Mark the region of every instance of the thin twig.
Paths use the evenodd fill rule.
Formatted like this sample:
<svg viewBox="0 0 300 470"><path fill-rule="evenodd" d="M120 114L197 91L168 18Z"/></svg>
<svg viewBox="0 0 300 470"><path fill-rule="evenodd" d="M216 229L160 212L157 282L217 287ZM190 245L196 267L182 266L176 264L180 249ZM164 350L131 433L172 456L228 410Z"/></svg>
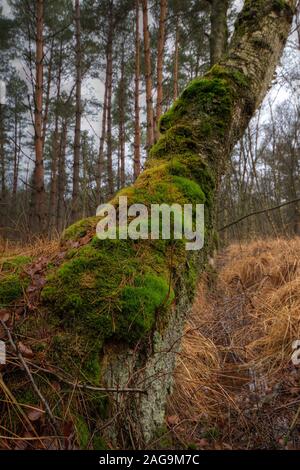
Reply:
<svg viewBox="0 0 300 470"><path fill-rule="evenodd" d="M56 420L47 401L41 392L36 384L34 379L28 366L23 356L16 345L13 339L10 331L3 320L0 320L2 326L6 333L10 343L13 349L16 353L26 372L30 380L32 385L35 392L38 396L43 404L48 415L54 428L59 436L58 428L57 430Z"/></svg>
<svg viewBox="0 0 300 470"><path fill-rule="evenodd" d="M144 394L148 392L144 389L138 388L117 388L109 387L111 388L92 386L87 384L81 383L75 383L71 381L64 378L60 375L54 371L44 368L30 361L27 361L30 365L36 368L40 371L53 375L58 379L63 382L75 388L85 389L95 391L105 392L120 393L139 393Z"/></svg>
<svg viewBox="0 0 300 470"><path fill-rule="evenodd" d="M245 215L238 219L230 223L219 229L217 230L220 232L231 227L231 226L235 225L244 220L252 216L275 210L288 205L295 203L300 201L300 197L296 199L292 200L273 207L263 209L256 211L254 211L246 215Z"/></svg>

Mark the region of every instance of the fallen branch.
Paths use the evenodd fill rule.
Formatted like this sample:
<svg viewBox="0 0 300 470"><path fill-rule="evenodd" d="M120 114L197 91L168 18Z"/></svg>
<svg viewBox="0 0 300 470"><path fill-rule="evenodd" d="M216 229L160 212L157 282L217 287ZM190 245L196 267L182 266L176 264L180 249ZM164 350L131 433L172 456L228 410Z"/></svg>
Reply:
<svg viewBox="0 0 300 470"><path fill-rule="evenodd" d="M220 232L231 227L231 226L235 225L244 220L252 216L257 215L271 211L275 210L288 205L295 203L300 201L300 197L296 199L292 200L273 207L263 209L256 211L254 211L246 215L245 215L238 219L230 223L219 229L217 230Z"/></svg>
<svg viewBox="0 0 300 470"><path fill-rule="evenodd" d="M40 371L49 374L53 375L59 380L75 388L85 389L93 391L107 392L114 393L139 393L144 394L148 392L144 389L138 388L113 388L99 387L86 384L82 383L75 383L63 377L54 371L44 368L30 361L27 361L31 366L36 368Z"/></svg>

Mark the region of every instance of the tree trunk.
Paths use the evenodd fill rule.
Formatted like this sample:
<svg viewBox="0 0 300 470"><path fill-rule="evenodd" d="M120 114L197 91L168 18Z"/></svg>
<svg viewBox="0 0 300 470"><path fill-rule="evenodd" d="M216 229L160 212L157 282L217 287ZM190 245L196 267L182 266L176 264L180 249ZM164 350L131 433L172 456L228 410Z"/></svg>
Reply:
<svg viewBox="0 0 300 470"><path fill-rule="evenodd" d="M107 87L107 163L108 193L108 197L112 197L114 193L114 179L113 175L112 152L112 92L113 70L113 10L113 5L110 1L109 25L108 42L107 46L108 54L108 74L107 78L108 82Z"/></svg>
<svg viewBox="0 0 300 470"><path fill-rule="evenodd" d="M48 120L49 109L50 101L51 83L52 79L53 54L54 48L54 39L52 39L51 44L50 51L50 55L47 74L47 81L45 97L45 108L43 120L43 146L44 146L46 135Z"/></svg>
<svg viewBox="0 0 300 470"><path fill-rule="evenodd" d="M229 6L229 0L211 0L211 23L210 46L210 60L211 66L218 62L226 51L227 50L228 42L227 14Z"/></svg>
<svg viewBox="0 0 300 470"><path fill-rule="evenodd" d="M13 210L16 210L16 202L17 192L18 182L19 162L19 157L20 153L19 150L20 142L18 142L19 138L20 130L19 132L18 128L20 125L18 121L17 104L17 100L15 99L14 122L14 147L13 170L13 176L12 199L12 206Z"/></svg>
<svg viewBox="0 0 300 470"><path fill-rule="evenodd" d="M156 113L155 120L158 124L162 113L163 97L163 61L164 57L165 37L165 28L167 16L167 12L168 4L167 0L160 0L160 12L159 27L158 40L157 63L157 96ZM158 129L155 129L156 140L158 139L159 135Z"/></svg>
<svg viewBox="0 0 300 470"><path fill-rule="evenodd" d="M62 124L61 134L60 139L60 145L58 163L58 189L57 212L57 230L60 234L65 227L65 200L64 198L66 182L65 159L66 150L67 142L67 135L68 123L66 118Z"/></svg>
<svg viewBox="0 0 300 470"><path fill-rule="evenodd" d="M122 49L121 68L121 73L119 95L119 131L120 153L120 188L123 188L125 185L125 105L126 107L125 98L125 91L126 87L125 76L124 48L124 44Z"/></svg>
<svg viewBox="0 0 300 470"><path fill-rule="evenodd" d="M71 217L73 222L79 218L79 170L80 162L81 140L81 116L82 112L81 105L81 64L82 60L81 43L80 4L80 0L75 0L75 27L76 49L76 111L75 122L74 145L73 172L72 206Z"/></svg>
<svg viewBox="0 0 300 470"><path fill-rule="evenodd" d="M178 96L178 92L179 88L178 84L179 66L179 16L177 16L176 19L175 41L174 62L174 91L173 96L174 100L176 100Z"/></svg>
<svg viewBox="0 0 300 470"><path fill-rule="evenodd" d="M50 193L49 208L49 233L50 237L53 235L56 229L57 207L57 171L59 155L60 148L59 137L59 117L57 112L55 115L55 122L53 134L52 139L52 148L51 171ZM59 58L57 79L57 83L56 104L60 100L61 85L62 63L62 39L60 42Z"/></svg>
<svg viewBox="0 0 300 470"><path fill-rule="evenodd" d="M5 155L5 151L4 147L5 141L4 124L3 105L0 101L0 161L1 181L0 204L0 215L1 217L0 226L5 226L6 204L6 174Z"/></svg>
<svg viewBox="0 0 300 470"><path fill-rule="evenodd" d="M145 63L145 78L146 88L147 128L147 156L150 151L150 149L154 142L154 116L153 109L152 86L152 73L151 58L150 39L148 17L148 0L142 0L143 20L144 49Z"/></svg>
<svg viewBox="0 0 300 470"><path fill-rule="evenodd" d="M243 134L256 110L260 105L269 87L291 26L295 0L277 2L266 0L262 9L260 0L246 0L244 8L238 18L232 43L226 57L203 77L192 81L167 113L162 116L160 127L161 137L153 147L145 170L133 186L122 191L121 195L128 198L128 205L139 202L149 207L149 203L205 204L205 245L202 250L186 251L184 243L170 240L97 240L95 236L95 218L86 219L68 228L62 242L73 248L56 273L53 269L42 292L43 305L58 322L54 322L56 336L60 327L62 332L57 354L62 351L62 342L65 337L64 357L60 357L60 367L72 370L75 352L83 345L79 365L98 384L118 389L118 393L106 405L105 415L108 419L106 429L110 442L118 441L120 447L133 446L138 449L148 444L164 423L165 404L172 387L172 378L186 316L193 301L197 274L205 269L208 257L215 248L214 212L219 180L227 165L232 149ZM116 196L111 202L118 210L119 200ZM88 412L96 413L94 401ZM132 393L120 392L130 388ZM103 411L104 401L98 405ZM40 335L40 322L36 333ZM30 336L35 335L31 327Z"/></svg>
<svg viewBox="0 0 300 470"><path fill-rule="evenodd" d="M103 106L101 128L102 126L100 141L98 157L97 180L96 184L97 198L97 204L100 204L104 200L102 192L102 187L104 167L104 145L106 137L107 113L107 107L108 85L108 52L107 50L106 59L106 67L105 82L104 97Z"/></svg>
<svg viewBox="0 0 300 470"><path fill-rule="evenodd" d="M134 142L134 182L140 174L141 169L141 165L140 148L141 144L140 129L140 106L139 102L140 90L140 42L139 19L139 11L140 13L139 4L140 0L136 0L136 6L135 29L135 94L134 99L135 105Z"/></svg>
<svg viewBox="0 0 300 470"><path fill-rule="evenodd" d="M36 70L35 93L34 123L35 141L35 165L33 177L33 189L31 206L31 224L32 230L40 233L44 233L46 228L46 206L44 182L43 140L43 136L42 132L43 128L43 56L44 39L43 41L44 16L44 4L43 0L36 0Z"/></svg>

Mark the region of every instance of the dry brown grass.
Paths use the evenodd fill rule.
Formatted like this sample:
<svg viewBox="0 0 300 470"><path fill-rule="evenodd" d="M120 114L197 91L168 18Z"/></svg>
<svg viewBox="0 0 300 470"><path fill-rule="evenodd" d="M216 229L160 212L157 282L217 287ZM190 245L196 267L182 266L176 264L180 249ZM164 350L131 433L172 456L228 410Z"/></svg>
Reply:
<svg viewBox="0 0 300 470"><path fill-rule="evenodd" d="M291 379L284 377L286 373L295 373L295 367L291 364L292 342L300 337L300 238L289 240L260 240L246 244L233 244L217 260L218 277L213 288L208 288L205 276L201 281L194 306L188 321L176 372L176 383L174 392L169 404L169 415L179 416L174 431L180 439L186 443L207 434L207 429L225 427L227 435L231 433L229 422L234 415L233 425L242 429L240 439L243 448L242 441L247 433L247 445L252 446L254 434L263 434L270 431L265 429L261 419L257 423L255 432L244 412L245 404L254 389L255 400L260 400L270 394L271 403L276 394L276 406L280 405L280 401L287 399L285 385ZM285 427L290 424L289 413L297 412L283 404ZM275 418L268 426L274 428L279 418ZM274 391L281 387L285 390L282 396ZM272 443L275 437L269 435L265 440ZM227 436L231 446L234 438Z"/></svg>
<svg viewBox="0 0 300 470"><path fill-rule="evenodd" d="M13 242L6 240L4 241L0 239L0 259L3 258L8 259L19 255L31 257L36 258L43 256L51 256L55 254L59 249L59 238L54 239L50 240L45 238L39 238L37 237L29 243L25 244Z"/></svg>
<svg viewBox="0 0 300 470"><path fill-rule="evenodd" d="M226 254L228 262L220 274L221 281L225 285L227 293L233 295L234 291L243 289L249 298L250 304L246 312L251 320L245 332L247 334L246 349L249 355L254 360L256 365L263 364L265 369L283 368L290 362L291 354L291 344L296 339L300 339L300 238L290 240L259 241L245 246L240 251L236 245L231 246Z"/></svg>

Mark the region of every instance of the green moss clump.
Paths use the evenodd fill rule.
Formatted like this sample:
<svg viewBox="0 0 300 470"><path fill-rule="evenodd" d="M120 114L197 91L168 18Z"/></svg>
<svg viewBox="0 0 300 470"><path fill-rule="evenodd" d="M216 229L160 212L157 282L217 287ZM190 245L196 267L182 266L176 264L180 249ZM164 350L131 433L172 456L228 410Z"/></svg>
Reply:
<svg viewBox="0 0 300 470"><path fill-rule="evenodd" d="M101 372L100 359L99 355L102 347L101 341L78 332L73 333L68 331L55 332L49 350L47 357L55 364L63 366L64 370L73 376L79 377L81 381L99 385L101 378Z"/></svg>
<svg viewBox="0 0 300 470"><path fill-rule="evenodd" d="M100 218L94 217L88 217L90 218L83 219L75 223L69 227L65 230L62 236L62 240L64 241L73 240L79 239L83 237L91 230L93 230L99 219Z"/></svg>
<svg viewBox="0 0 300 470"><path fill-rule="evenodd" d="M82 416L77 416L75 422L75 426L77 438L81 451L87 449L89 444L90 438L90 432L87 424Z"/></svg>
<svg viewBox="0 0 300 470"><path fill-rule="evenodd" d="M175 176L174 175L173 180L177 187L179 187L182 193L187 199L189 201L192 203L204 203L206 199L203 191L198 183L185 177L179 176Z"/></svg>
<svg viewBox="0 0 300 470"><path fill-rule="evenodd" d="M17 256L10 259L5 259L2 263L2 270L5 271L10 271L10 272L14 271L20 272L25 265L30 263L32 261L32 257L27 256L23 256L19 255L21 256Z"/></svg>
<svg viewBox="0 0 300 470"><path fill-rule="evenodd" d="M250 83L248 78L244 73L239 70L227 66L227 67L221 66L223 65L215 64L206 75L208 77L218 77L219 79L223 79L228 81L237 86L240 88L248 87Z"/></svg>
<svg viewBox="0 0 300 470"><path fill-rule="evenodd" d="M125 328L124 334L128 336L128 331L136 339L140 338L147 331L151 331L155 323L156 318L156 314L159 308L168 307L174 298L174 293L172 288L168 284L167 280L160 276L151 274L135 277L134 285L130 286L125 286L121 294L123 315L120 320L121 324L120 331L123 323Z"/></svg>
<svg viewBox="0 0 300 470"><path fill-rule="evenodd" d="M30 257L20 256L12 258L3 260L2 265L2 270L0 273L0 307L4 305L9 304L22 296L24 290L28 287L29 281L29 276L24 273L23 269L25 265L30 263L31 259Z"/></svg>
<svg viewBox="0 0 300 470"><path fill-rule="evenodd" d="M166 425L162 425L162 426L158 428L155 434L155 449L161 450L166 449L172 449L174 444L172 438L172 434L168 429Z"/></svg>
<svg viewBox="0 0 300 470"><path fill-rule="evenodd" d="M233 98L233 89L227 79L212 75L193 80L187 87L169 110L161 118L159 128L162 134L172 127L187 122L192 123L195 127L194 133L200 141L204 137L209 137L216 133L219 135L223 134L232 110Z"/></svg>
<svg viewBox="0 0 300 470"><path fill-rule="evenodd" d="M23 290L23 286L21 281L19 275L15 274L9 274L0 280L0 307L5 304L9 304L13 301L22 296Z"/></svg>
<svg viewBox="0 0 300 470"><path fill-rule="evenodd" d="M108 447L106 443L106 442L103 437L98 434L100 433L96 433L93 437L92 441L93 445L93 449L96 450L106 450Z"/></svg>
<svg viewBox="0 0 300 470"><path fill-rule="evenodd" d="M183 153L187 151L197 151L197 141L193 135L193 131L190 127L182 125L175 125L166 131L166 133L162 135L155 145L154 144L150 151L150 158L161 158L168 154L176 152L177 153Z"/></svg>
<svg viewBox="0 0 300 470"><path fill-rule="evenodd" d="M47 284L42 293L42 298L45 305L51 305L51 309L61 318L61 322L67 327L83 332L85 336L96 337L103 342L114 335L126 341L135 341L137 337L142 337L150 331L153 325L156 309L162 306L168 289L166 268L163 264L154 266L150 250L141 257L136 254L134 242L125 240L110 240L102 241L95 238L90 245L78 249L77 255L70 260L64 262L58 270L49 275ZM103 273L111 272L109 277Z"/></svg>
<svg viewBox="0 0 300 470"><path fill-rule="evenodd" d="M29 278L23 271L24 266L30 263L31 258L24 256L17 256L10 259L5 259L2 263L2 270L0 273L0 308L2 304L3 305L9 304L22 296L24 290L28 287L29 283Z"/></svg>

